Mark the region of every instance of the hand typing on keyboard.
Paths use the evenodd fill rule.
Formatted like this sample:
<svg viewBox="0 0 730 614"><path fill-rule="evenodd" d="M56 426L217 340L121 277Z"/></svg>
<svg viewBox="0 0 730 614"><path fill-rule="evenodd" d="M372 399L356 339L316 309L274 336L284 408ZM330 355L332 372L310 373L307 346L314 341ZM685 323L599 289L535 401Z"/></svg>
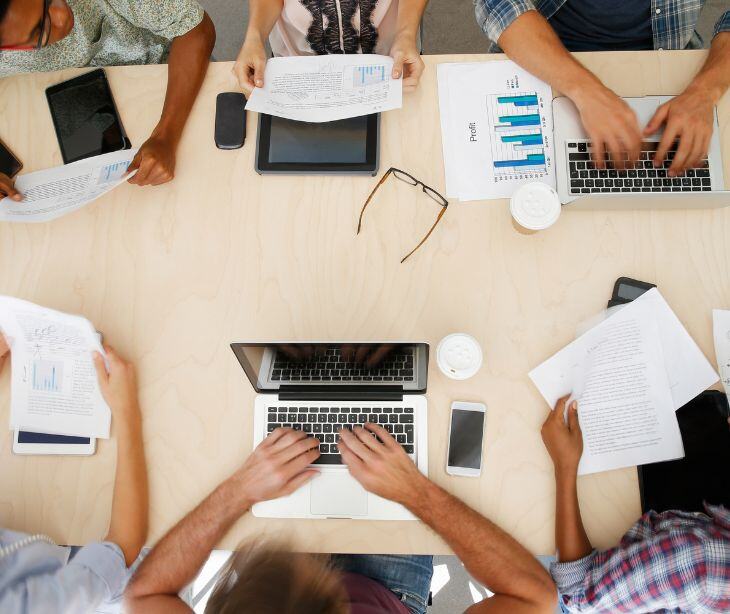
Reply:
<svg viewBox="0 0 730 614"><path fill-rule="evenodd" d="M664 125L664 132L656 152L654 161L656 166L660 166L668 150L679 140L672 164L668 172L670 177L676 176L689 168L700 166L708 151L713 129L713 111L715 103L709 89L689 87L685 92L661 105L644 130L644 136L652 135Z"/></svg>
<svg viewBox="0 0 730 614"><path fill-rule="evenodd" d="M317 470L307 467L319 458L318 440L307 436L306 433L285 428L279 428L260 443L238 471L231 478L238 486L237 491L241 496L242 509L246 509L255 503L289 495L318 474Z"/></svg>
<svg viewBox="0 0 730 614"><path fill-rule="evenodd" d="M353 477L360 482L365 489L377 495L397 502L407 506L420 497L428 480L419 471L416 466L397 442L387 431L378 425L368 423L361 427L356 427L349 431L342 431L339 449L343 460L348 467Z"/></svg>

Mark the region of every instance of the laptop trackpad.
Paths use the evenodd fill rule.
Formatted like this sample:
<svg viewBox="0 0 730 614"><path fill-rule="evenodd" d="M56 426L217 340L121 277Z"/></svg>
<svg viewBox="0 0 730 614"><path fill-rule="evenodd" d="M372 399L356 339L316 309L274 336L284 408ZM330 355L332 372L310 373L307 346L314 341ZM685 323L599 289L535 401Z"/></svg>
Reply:
<svg viewBox="0 0 730 614"><path fill-rule="evenodd" d="M368 494L358 482L346 473L341 475L333 474L324 474L312 480L310 495L311 514L341 517L363 516L367 514L367 506Z"/></svg>

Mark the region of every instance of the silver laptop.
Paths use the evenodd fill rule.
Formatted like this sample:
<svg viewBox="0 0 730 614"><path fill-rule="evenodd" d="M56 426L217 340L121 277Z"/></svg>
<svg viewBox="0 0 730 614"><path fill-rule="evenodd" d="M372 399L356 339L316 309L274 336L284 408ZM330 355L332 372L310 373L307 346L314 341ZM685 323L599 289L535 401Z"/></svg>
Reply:
<svg viewBox="0 0 730 614"><path fill-rule="evenodd" d="M427 403L424 394L427 387L428 345L424 343L290 342L254 343L231 343L232 350L257 393L254 409L254 447L277 428L284 427L300 430L319 440L320 456L314 465L321 474L289 496L254 505L253 512L255 516L287 518L343 518L385 520L415 519L403 506L366 492L342 463L338 448L339 431L369 422L380 424L399 442L425 476L428 470Z"/></svg>
<svg viewBox="0 0 730 614"><path fill-rule="evenodd" d="M614 168L613 161L609 159L606 170L592 167L593 153L590 141L583 129L577 109L567 97L557 97L553 102L554 136L556 160L556 175L558 192L561 202L569 205L569 209L702 209L730 206L730 194L724 179L717 114L714 110L714 129L707 157L700 167L686 170L680 177L669 178L667 171L676 152L671 147L660 168L653 168L653 158L661 137L661 131L646 138L642 146L641 160L634 167L621 170ZM636 113L640 126L645 126L660 105L672 98L671 96L648 96L636 98L623 98Z"/></svg>

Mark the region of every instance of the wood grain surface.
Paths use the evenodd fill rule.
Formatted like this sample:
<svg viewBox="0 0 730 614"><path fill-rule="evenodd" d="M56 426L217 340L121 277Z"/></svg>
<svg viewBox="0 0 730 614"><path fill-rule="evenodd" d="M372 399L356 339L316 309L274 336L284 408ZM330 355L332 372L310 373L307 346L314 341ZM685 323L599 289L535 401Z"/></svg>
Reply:
<svg viewBox="0 0 730 614"><path fill-rule="evenodd" d="M439 208L420 192L396 181L384 184L368 211L362 235L354 237L359 208L376 180L362 177L259 177L253 169L257 117L249 114L247 143L238 151L218 151L213 142L215 96L236 89L229 62L212 64L180 145L175 181L153 189L124 185L79 212L45 225L0 225L0 292L88 317L114 346L137 364L151 483L151 544L242 462L251 449L253 391L228 346L231 341L287 339L425 340L434 347L443 336L458 331L474 335L483 346L484 367L465 383L446 379L431 360L428 389L430 477L520 539L535 554L553 552L554 488L551 464L539 436L548 409L526 373L574 338L577 325L606 306L615 278L624 275L655 282L712 363L711 308L730 308L730 211L565 212L555 227L530 236L514 229L505 200L452 205L429 241L405 265L398 262L426 232ZM48 533L60 543L77 544L101 538L107 529L115 465L114 428L111 440L99 442L97 454L88 458L23 457L12 455L10 431L0 438L0 525L17 530ZM248 516L239 521L220 545L230 547L255 534L287 535L298 549L331 552L448 553L446 545L419 522L275 521ZM437 62L499 60L502 56L426 56L427 68L418 91L404 96L403 109L382 116L381 169L396 165L443 192L444 180L435 69ZM62 163L43 90L80 70L0 79L0 135L31 171ZM620 95L678 94L706 57L702 51L577 54L579 58ZM636 471L628 469L579 478L581 506L589 537L598 548L613 544L640 514ZM166 66L108 68L107 73L131 142L140 146L157 121L165 92ZM484 471L480 479L449 477L444 470L449 407L454 399L487 403ZM730 96L719 105L724 159L730 163ZM9 371L0 376L0 424L9 424Z"/></svg>

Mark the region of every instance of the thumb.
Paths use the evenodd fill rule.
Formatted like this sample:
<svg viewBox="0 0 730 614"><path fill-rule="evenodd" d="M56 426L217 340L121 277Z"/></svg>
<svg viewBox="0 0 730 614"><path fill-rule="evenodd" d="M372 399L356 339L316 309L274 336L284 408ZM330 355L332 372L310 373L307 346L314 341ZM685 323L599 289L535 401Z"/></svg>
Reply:
<svg viewBox="0 0 730 614"><path fill-rule="evenodd" d="M288 495L292 493L315 477L321 473L317 470L311 469L303 472L294 477L287 483L282 492L283 495Z"/></svg>
<svg viewBox="0 0 730 614"><path fill-rule="evenodd" d="M393 61L392 77L394 79L399 79L403 72L404 57L402 53L399 52L395 54Z"/></svg>
<svg viewBox="0 0 730 614"><path fill-rule="evenodd" d="M129 165L125 174L125 176L131 175L134 171L138 170L141 162L141 148L135 156L132 161Z"/></svg>
<svg viewBox="0 0 730 614"><path fill-rule="evenodd" d="M568 414L568 424L570 432L579 432L580 428L577 407L577 402L573 401L571 404Z"/></svg>
<svg viewBox="0 0 730 614"><path fill-rule="evenodd" d="M108 382L108 375L105 364L103 358L99 352L95 351L93 354L93 360L96 371L99 384L100 388L104 388Z"/></svg>
<svg viewBox="0 0 730 614"><path fill-rule="evenodd" d="M667 102L659 107L652 118L644 129L643 134L646 136L653 134L659 129L666 120L668 115L668 110L669 108Z"/></svg>
<svg viewBox="0 0 730 614"><path fill-rule="evenodd" d="M260 88L264 86L264 79L265 67L266 61L259 59L254 61L254 82L255 86Z"/></svg>

